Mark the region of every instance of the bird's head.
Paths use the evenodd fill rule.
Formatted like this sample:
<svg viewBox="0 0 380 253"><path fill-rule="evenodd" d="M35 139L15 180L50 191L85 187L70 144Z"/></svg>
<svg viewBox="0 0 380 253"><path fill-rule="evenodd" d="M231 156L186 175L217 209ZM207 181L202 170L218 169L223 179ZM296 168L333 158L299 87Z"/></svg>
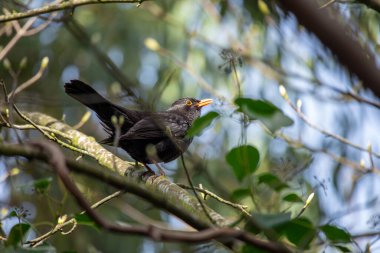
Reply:
<svg viewBox="0 0 380 253"><path fill-rule="evenodd" d="M187 116L190 121L194 120L200 116L200 112L202 108L203 107L212 103L214 101L211 99L204 99L200 100L193 98L182 98L175 101L168 110L169 111L177 111L182 113Z"/></svg>

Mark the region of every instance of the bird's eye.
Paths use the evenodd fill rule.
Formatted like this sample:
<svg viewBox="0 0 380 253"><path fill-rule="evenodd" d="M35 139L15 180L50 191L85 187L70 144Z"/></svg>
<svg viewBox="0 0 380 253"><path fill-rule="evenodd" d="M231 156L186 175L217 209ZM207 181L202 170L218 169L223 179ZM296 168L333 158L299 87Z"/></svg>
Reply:
<svg viewBox="0 0 380 253"><path fill-rule="evenodd" d="M187 106L191 106L193 104L192 101L188 100L187 99L186 104Z"/></svg>

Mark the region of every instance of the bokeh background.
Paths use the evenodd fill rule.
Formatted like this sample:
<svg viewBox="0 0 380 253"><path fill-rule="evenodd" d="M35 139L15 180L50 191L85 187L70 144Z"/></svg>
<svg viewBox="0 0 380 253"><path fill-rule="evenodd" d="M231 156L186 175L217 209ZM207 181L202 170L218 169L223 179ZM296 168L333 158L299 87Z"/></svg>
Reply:
<svg viewBox="0 0 380 253"><path fill-rule="evenodd" d="M154 110L164 110L179 97L213 98L215 103L202 112L215 111L220 115L192 144L185 158L195 185L199 184L223 197L248 205L251 210L266 213L290 211L296 214L303 207L302 203L284 201L284 195L295 193L304 200L314 191L316 196L304 214L316 225L330 223L345 229L354 235L378 230L379 214L379 194L378 158L369 152L379 153L379 108L348 96L344 92L351 92L378 105L378 98L362 87L360 80L345 70L315 36L299 25L293 14L286 13L273 1L212 1L144 1L138 8L136 4L96 4L59 12L53 16L44 13L35 21L32 27L48 24L40 30L20 39L2 60L0 75L9 90L29 79L39 71L42 59L48 56L49 62L41 77L34 84L15 96L14 101L22 110L43 112L74 126L81 120L87 109L66 95L63 89L64 83L72 79L80 79L90 84L113 102L127 107ZM16 158L0 158L0 204L3 212L16 208L27 211L26 219L35 224L37 229L44 231L44 222L52 221L61 213L78 211L76 204L50 170L35 169L36 163ZM207 252L211 248L175 243L157 243L141 237L116 235L98 230L91 226L82 226L67 236L54 235L48 242L59 252L190 252L195 249ZM347 25L356 39L379 61L379 13L355 1L328 4L320 2L321 8L333 8L338 12L337 20ZM260 165L256 173L269 172L288 184L288 188L276 190L249 177L239 182L224 157L231 148L246 143L254 146L260 151ZM291 126L279 127L276 134L269 134L262 121L244 121L233 100L239 97L269 100L295 122ZM101 213L112 219L130 222L134 207L155 220L165 222L176 228L187 228L184 223L129 194L99 209ZM112 188L77 175L76 180L87 198L95 200L112 192ZM327 135L305 123L279 92L280 84L285 87L291 103L299 106L307 119L318 128L343 137L365 150L358 150ZM105 135L96 116L92 116L79 130L100 141ZM188 184L179 160L164 165L170 181ZM30 138L41 138L37 131L23 131L2 128L2 139L8 141ZM10 10L42 6L50 1L17 1L8 0L0 2L0 7ZM380 252L376 236L356 239L357 244L349 245L354 252L363 251L368 243L373 252ZM15 35L11 23L1 23L0 28L0 47L4 48ZM237 215L234 211L213 200L208 200L208 204L227 217ZM318 242L318 237L313 244L313 252L338 252L337 248ZM47 189L40 193L33 190L33 181L47 178L51 181ZM2 228L6 234L17 219L2 220ZM122 149L116 151L121 158L130 159ZM253 201L245 189L250 189L255 197ZM341 162L345 159L351 163Z"/></svg>

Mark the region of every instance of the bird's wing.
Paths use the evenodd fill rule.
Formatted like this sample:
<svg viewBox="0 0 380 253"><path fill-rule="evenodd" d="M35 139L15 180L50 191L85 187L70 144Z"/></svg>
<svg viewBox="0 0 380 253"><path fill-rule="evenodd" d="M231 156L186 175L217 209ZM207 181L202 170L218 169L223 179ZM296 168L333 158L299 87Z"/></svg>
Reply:
<svg viewBox="0 0 380 253"><path fill-rule="evenodd" d="M172 137L176 138L180 137L184 137L189 127L187 120L182 116L178 114L162 112L147 117L143 119L138 122L126 133L120 137L120 140L126 140L149 139L154 139L159 140L165 138Z"/></svg>

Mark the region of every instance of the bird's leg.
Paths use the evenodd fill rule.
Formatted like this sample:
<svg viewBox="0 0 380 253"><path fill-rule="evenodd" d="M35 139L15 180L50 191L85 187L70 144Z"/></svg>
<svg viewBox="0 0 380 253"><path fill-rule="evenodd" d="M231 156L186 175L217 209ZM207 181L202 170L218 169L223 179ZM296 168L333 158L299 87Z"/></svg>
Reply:
<svg viewBox="0 0 380 253"><path fill-rule="evenodd" d="M158 163L154 161L155 166L158 168L161 176L166 176L164 171Z"/></svg>
<svg viewBox="0 0 380 253"><path fill-rule="evenodd" d="M152 182L159 177L159 175L156 175L154 171L146 164L144 162L144 165L147 169L149 171L147 171L142 174L142 178L143 177L148 174L152 173L154 174L150 177L152 180ZM154 162L155 165L159 168L160 172L160 176L164 175L165 175L161 168L159 167L157 163Z"/></svg>
<svg viewBox="0 0 380 253"><path fill-rule="evenodd" d="M155 172L145 163L143 163L145 167L147 170L145 173L151 173L155 175Z"/></svg>

